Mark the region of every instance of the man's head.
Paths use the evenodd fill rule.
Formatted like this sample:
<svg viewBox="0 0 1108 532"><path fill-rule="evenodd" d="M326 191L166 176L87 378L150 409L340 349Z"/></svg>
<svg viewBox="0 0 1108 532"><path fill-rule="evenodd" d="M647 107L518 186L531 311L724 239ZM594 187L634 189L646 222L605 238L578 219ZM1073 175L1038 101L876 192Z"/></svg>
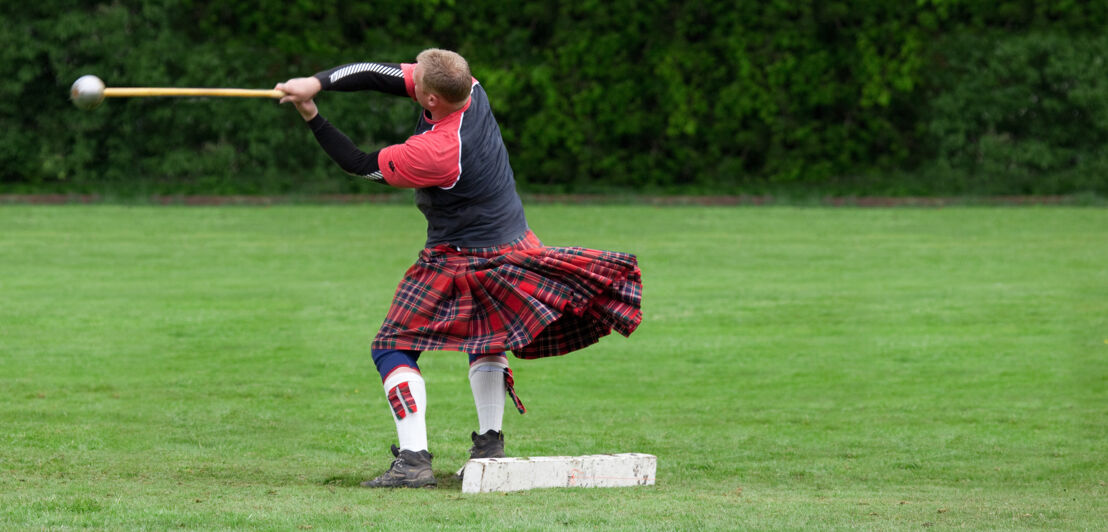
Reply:
<svg viewBox="0 0 1108 532"><path fill-rule="evenodd" d="M425 50L418 55L414 79L417 99L426 108L430 108L427 100L432 96L443 99L440 104L457 107L464 103L469 96L472 86L472 76L467 62L463 57L452 51L432 48Z"/></svg>

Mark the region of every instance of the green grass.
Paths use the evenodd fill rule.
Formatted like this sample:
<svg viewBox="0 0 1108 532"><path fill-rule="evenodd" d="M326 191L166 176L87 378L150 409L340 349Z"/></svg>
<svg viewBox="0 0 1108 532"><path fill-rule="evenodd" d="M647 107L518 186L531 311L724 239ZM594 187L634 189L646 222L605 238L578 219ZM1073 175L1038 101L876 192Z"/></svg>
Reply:
<svg viewBox="0 0 1108 532"><path fill-rule="evenodd" d="M429 435L440 485L437 490L379 491L355 487L388 466L395 432L367 347L397 282L422 244L423 220L407 205L236 207L4 206L0 214L0 529L357 529L378 528L561 529L1101 529L1105 524L1108 470L1108 209L1079 208L828 209L541 205L529 209L530 224L547 243L632 251L639 255L645 282L644 323L631 338L611 337L582 352L552 359L512 362L528 415L505 414L508 451L516 456L644 451L659 456L658 482L654 487L464 495L449 474L463 463L475 423L464 355L428 352L421 361L429 389Z"/></svg>

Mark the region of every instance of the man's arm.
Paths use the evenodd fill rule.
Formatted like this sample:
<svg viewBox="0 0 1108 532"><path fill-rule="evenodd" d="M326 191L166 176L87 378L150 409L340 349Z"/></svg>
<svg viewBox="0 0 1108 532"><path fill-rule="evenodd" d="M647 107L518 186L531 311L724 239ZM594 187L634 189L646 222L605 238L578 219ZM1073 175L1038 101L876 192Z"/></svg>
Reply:
<svg viewBox="0 0 1108 532"><path fill-rule="evenodd" d="M387 184L379 169L378 160L379 150L371 153L367 153L359 149L349 138L316 112L314 117L306 122L324 151L346 172L376 182Z"/></svg>
<svg viewBox="0 0 1108 532"><path fill-rule="evenodd" d="M403 65L392 63L355 63L336 67L316 74L310 77L293 78L283 83L278 83L274 88L286 93L279 103L303 103L313 99L322 90L345 91L372 90L402 96L414 97L411 88L411 80L405 80L405 70L410 77L411 65Z"/></svg>
<svg viewBox="0 0 1108 532"><path fill-rule="evenodd" d="M400 96L409 96L405 81L404 72L400 64L394 63L365 62L343 65L317 73L313 77L320 82L321 90L345 91L372 90Z"/></svg>

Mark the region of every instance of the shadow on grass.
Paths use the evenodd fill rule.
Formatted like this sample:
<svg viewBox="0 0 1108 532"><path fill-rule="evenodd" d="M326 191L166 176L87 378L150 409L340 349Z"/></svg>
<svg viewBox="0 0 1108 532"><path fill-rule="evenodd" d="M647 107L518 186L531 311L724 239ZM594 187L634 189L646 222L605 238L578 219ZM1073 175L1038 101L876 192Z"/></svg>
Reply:
<svg viewBox="0 0 1108 532"><path fill-rule="evenodd" d="M320 484L326 486L350 488L360 488L361 483L377 475L372 475L367 476L354 473L344 473L342 474L333 475L322 480ZM452 471L435 471L435 475L437 484L436 488L448 490L460 491L462 482Z"/></svg>
<svg viewBox="0 0 1108 532"><path fill-rule="evenodd" d="M359 487L360 483L368 479L361 475L353 473L347 473L345 474L333 475L323 480L321 484L325 486L340 487Z"/></svg>

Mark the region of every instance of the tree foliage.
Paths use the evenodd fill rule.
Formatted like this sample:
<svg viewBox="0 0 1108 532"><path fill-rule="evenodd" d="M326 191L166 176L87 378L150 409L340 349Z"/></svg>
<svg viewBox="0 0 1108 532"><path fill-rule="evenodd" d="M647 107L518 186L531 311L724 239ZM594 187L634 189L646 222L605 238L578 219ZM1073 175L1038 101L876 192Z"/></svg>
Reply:
<svg viewBox="0 0 1108 532"><path fill-rule="evenodd" d="M319 150L293 110L270 102L197 99L109 101L93 112L79 112L66 101L69 84L82 74L95 73L112 86L223 86L267 88L280 81L356 60L411 61L421 49L433 46L455 49L466 56L492 98L521 186L535 190L751 191L780 186L820 187L849 181L859 193L876 190L924 193L1033 193L1108 192L1106 141L1108 137L1108 87L1102 72L1108 53L1108 7L1099 2L1006 0L984 3L965 0L668 2L662 0L551 2L506 6L501 2L433 0L383 4L326 0L275 2L118 0L98 3L44 0L32 3L5 3L0 14L0 190L118 190L192 192L351 192L376 190L374 185L346 177ZM367 150L404 139L414 126L415 103L382 95L335 93L319 97L321 111ZM889 180L890 174L914 183L910 188Z"/></svg>

